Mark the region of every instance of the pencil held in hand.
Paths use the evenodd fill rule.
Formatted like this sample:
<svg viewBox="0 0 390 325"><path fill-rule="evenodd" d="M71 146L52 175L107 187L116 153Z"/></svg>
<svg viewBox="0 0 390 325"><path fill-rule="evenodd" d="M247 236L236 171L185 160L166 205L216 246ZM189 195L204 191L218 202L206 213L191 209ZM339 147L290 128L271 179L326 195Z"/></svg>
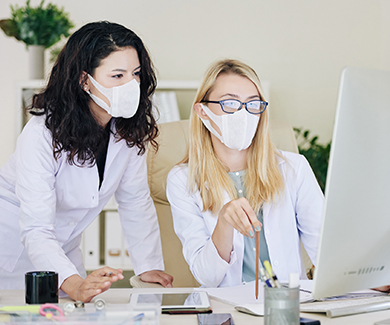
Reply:
<svg viewBox="0 0 390 325"><path fill-rule="evenodd" d="M259 287L259 231L256 231L256 272L255 289L255 298L258 299Z"/></svg>

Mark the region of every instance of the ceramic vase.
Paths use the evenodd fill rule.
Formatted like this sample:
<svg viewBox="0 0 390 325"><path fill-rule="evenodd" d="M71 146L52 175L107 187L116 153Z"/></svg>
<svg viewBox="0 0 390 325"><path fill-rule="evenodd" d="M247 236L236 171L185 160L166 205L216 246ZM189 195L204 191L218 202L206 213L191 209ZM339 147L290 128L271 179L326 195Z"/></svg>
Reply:
<svg viewBox="0 0 390 325"><path fill-rule="evenodd" d="M45 50L44 46L36 45L31 45L28 47L29 67L29 79L44 79L44 50Z"/></svg>

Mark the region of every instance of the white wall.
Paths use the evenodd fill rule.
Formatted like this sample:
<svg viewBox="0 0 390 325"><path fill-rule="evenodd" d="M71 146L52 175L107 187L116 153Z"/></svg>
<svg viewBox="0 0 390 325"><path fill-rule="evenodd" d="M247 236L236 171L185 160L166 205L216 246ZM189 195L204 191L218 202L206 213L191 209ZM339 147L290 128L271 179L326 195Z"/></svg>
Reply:
<svg viewBox="0 0 390 325"><path fill-rule="evenodd" d="M342 68L347 65L390 69L390 24L389 19L390 5L388 0L191 0L140 1L126 0L111 0L102 5L96 0L52 0L50 1L66 8L78 28L87 22L104 19L121 23L132 29L143 39L150 51L160 79L200 79L205 70L212 61L227 57L240 59L252 66L263 80L269 80L271 89L269 109L273 118L281 119L296 127L303 127L320 136L320 142L328 142L331 138L339 79ZM15 112L14 85L15 81L28 79L27 54L24 44L6 36L0 31L0 166L4 164L14 149L14 118ZM10 14L9 3L23 5L25 0L0 0L0 18L8 18ZM31 5L36 5L42 0L31 0Z"/></svg>

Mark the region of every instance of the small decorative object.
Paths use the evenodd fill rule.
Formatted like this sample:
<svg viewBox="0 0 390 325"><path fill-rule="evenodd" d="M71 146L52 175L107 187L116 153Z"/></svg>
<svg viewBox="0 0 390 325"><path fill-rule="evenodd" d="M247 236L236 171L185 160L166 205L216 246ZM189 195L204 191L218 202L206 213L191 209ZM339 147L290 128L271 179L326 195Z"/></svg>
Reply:
<svg viewBox="0 0 390 325"><path fill-rule="evenodd" d="M46 7L43 6L45 0L42 1L38 7L30 7L30 0L27 0L26 5L21 7L10 5L11 11L11 18L0 20L0 27L7 36L14 37L18 40L24 42L29 52L30 79L42 79L44 72L44 50L50 47L59 41L63 35L68 38L70 29L74 27L73 23L69 20L68 15L63 8L59 8L55 5L49 3Z"/></svg>

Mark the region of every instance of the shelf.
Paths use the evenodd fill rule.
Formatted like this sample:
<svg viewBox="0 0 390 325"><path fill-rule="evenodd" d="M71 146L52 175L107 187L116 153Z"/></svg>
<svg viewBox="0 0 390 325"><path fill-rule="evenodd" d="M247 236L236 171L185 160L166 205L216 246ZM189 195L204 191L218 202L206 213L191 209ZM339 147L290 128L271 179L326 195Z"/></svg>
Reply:
<svg viewBox="0 0 390 325"><path fill-rule="evenodd" d="M26 122L26 118L23 109L26 106L22 103L31 101L32 95L42 89L46 86L47 80L26 80L24 81L19 81L15 83L15 108L16 106L15 115L15 142L21 131L23 127ZM199 88L200 82L196 80L158 80L156 90L159 91L189 91L187 90L195 91Z"/></svg>

